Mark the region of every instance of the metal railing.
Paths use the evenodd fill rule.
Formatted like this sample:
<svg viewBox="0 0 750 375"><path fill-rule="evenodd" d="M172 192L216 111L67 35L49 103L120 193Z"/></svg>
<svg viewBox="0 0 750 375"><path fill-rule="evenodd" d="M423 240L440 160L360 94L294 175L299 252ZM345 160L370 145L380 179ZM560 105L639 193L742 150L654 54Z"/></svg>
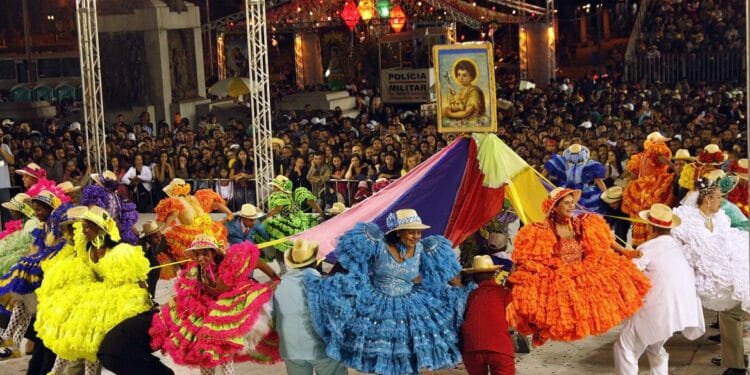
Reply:
<svg viewBox="0 0 750 375"><path fill-rule="evenodd" d="M747 63L744 51L733 51L720 53L659 54L655 56L641 55L625 61L625 80L632 83L650 83L658 81L667 84L674 84L685 78L691 82L726 82L737 81L744 82L747 72Z"/></svg>

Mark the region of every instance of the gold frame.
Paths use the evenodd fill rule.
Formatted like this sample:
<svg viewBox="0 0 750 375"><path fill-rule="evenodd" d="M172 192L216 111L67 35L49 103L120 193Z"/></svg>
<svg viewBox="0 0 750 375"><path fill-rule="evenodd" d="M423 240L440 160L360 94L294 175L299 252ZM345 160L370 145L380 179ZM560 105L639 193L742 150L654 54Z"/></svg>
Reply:
<svg viewBox="0 0 750 375"><path fill-rule="evenodd" d="M477 132L492 133L497 132L496 90L492 44L488 43L474 43L447 45L437 45L433 47L433 58L436 81L435 86L436 94L437 124L438 132L443 133ZM471 85L480 91L483 97L484 105L484 114L470 116L473 118L454 118L444 113L448 107L447 100L456 100L456 95L461 94L455 92L456 84L454 65L461 60L467 60L477 69L477 76L472 80ZM483 55L477 59L477 54ZM488 77L484 80L482 76Z"/></svg>

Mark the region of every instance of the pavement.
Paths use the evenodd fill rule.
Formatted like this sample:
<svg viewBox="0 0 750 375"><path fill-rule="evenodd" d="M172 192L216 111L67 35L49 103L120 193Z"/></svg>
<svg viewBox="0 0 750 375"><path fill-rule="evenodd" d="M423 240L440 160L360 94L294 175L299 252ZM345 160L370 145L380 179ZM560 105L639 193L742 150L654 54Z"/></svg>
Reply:
<svg viewBox="0 0 750 375"><path fill-rule="evenodd" d="M560 375L605 374L615 374L612 350L614 341L619 333L619 326L604 334L573 342L549 342L540 347L533 348L529 354L516 354L516 372L523 375L552 374ZM724 369L711 364L711 358L720 356L720 345L706 338L719 332L715 329L708 329L707 334L695 341L690 341L678 334L668 341L665 347L670 356L670 375L720 375ZM283 363L272 365L260 365L249 363L236 364L236 373L244 375L273 375L286 373ZM0 375L8 375L25 374L30 356L25 356L0 363ZM174 293L172 289L173 281L160 281L157 287L156 300L161 303L166 302ZM161 358L178 375L200 375L199 370L176 365L167 358ZM446 375L465 374L464 367L460 363L456 368L432 372L424 372L424 374ZM744 342L746 354L750 353L750 326L746 322ZM640 360L640 374L648 374L648 364L645 355ZM716 312L704 311L707 323L717 321ZM153 219L153 215L146 214L141 217L139 225L145 220ZM256 274L257 278L263 282L264 275ZM350 369L348 374L360 374ZM112 374L105 370L102 374Z"/></svg>

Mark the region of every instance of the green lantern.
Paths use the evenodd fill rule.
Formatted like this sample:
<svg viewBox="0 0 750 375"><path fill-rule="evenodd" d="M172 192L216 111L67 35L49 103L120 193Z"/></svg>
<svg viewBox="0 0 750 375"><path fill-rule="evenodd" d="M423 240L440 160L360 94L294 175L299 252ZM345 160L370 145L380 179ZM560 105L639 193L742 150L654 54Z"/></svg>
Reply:
<svg viewBox="0 0 750 375"><path fill-rule="evenodd" d="M390 14L391 5L389 0L378 0L376 4L376 7L378 11L379 16L382 18L388 18Z"/></svg>

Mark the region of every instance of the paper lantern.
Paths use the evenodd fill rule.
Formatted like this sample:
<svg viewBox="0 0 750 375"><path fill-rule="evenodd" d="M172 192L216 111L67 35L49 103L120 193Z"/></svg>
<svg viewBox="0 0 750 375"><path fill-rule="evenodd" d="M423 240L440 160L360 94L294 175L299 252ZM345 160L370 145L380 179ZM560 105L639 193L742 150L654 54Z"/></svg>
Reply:
<svg viewBox="0 0 750 375"><path fill-rule="evenodd" d="M360 18L360 14L358 10L357 5L352 1L354 0L349 0L345 5L341 12L341 16L345 23L351 31L353 31Z"/></svg>
<svg viewBox="0 0 750 375"><path fill-rule="evenodd" d="M375 16L376 10L373 0L360 0L358 7L359 12L362 20L367 23Z"/></svg>
<svg viewBox="0 0 750 375"><path fill-rule="evenodd" d="M390 12L390 17L389 22L392 29L397 33L398 33L402 30L406 23L406 15L400 5L396 5Z"/></svg>
<svg viewBox="0 0 750 375"><path fill-rule="evenodd" d="M380 18L388 18L389 16L392 5L391 5L389 0L378 0L377 4L376 2L376 7L378 11Z"/></svg>

